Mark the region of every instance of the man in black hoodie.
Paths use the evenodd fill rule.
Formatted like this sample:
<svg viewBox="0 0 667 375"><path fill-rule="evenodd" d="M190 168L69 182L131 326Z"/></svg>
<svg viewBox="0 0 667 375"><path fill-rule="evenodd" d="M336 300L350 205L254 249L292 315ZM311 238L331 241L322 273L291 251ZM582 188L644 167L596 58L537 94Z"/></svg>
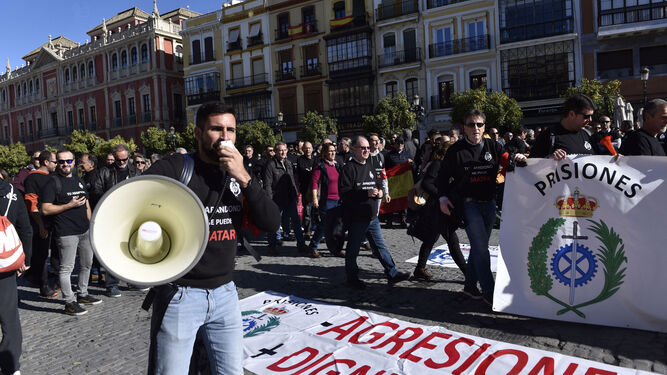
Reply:
<svg viewBox="0 0 667 375"><path fill-rule="evenodd" d="M0 273L0 322L2 330L2 340L0 344L0 373L7 374L14 374L20 370L19 361L22 349L22 334L18 308L18 299L16 277L28 269L30 265L32 242L32 227L30 223L26 207L23 203L23 197L19 189L13 189L10 184L0 179L0 213L15 229L23 246L23 251L25 255L25 265L18 270L9 272ZM5 233L13 227L5 227ZM7 240L15 238L7 235ZM8 224L4 219L4 226Z"/></svg>
<svg viewBox="0 0 667 375"><path fill-rule="evenodd" d="M197 111L195 133L199 150L193 155L194 169L188 186L199 197L208 213L210 237L204 253L197 265L184 276L171 284L159 287L153 309L149 373L187 374L197 331L201 328L211 363L215 365L217 374L239 374L243 372L242 365L243 354L241 316L237 292L233 281L233 272L237 247L237 235L242 229L245 204L249 218L258 229L274 233L279 227L279 208L267 195L245 169L242 156L234 146L222 145L222 141L236 142L236 122L233 110L218 101L202 105ZM146 171L144 175L156 174L178 179L185 165L184 155L175 154L158 162ZM166 300L167 305L164 314L160 314L158 306Z"/></svg>

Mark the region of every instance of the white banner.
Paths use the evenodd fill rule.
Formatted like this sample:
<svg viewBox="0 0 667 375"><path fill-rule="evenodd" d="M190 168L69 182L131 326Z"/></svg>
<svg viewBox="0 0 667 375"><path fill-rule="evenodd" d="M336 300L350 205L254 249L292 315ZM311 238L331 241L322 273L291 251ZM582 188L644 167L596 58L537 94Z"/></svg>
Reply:
<svg viewBox="0 0 667 375"><path fill-rule="evenodd" d="M664 226L667 203L667 157L621 157L617 162L608 156L572 156L561 162L545 159L531 159L528 166L508 175L505 188L503 217L500 234L501 253L499 258L493 310L543 318L667 332L667 300L664 295L667 288L667 250L667 230Z"/></svg>
<svg viewBox="0 0 667 375"><path fill-rule="evenodd" d="M428 265L440 266L450 268L458 268L449 251L447 243L433 249L429 255L427 262ZM495 273L497 269L497 262L499 250L499 246L489 246L491 271ZM460 246L462 253L467 263L469 255L470 245L462 243ZM405 262L417 264L419 256L416 256L406 260Z"/></svg>
<svg viewBox="0 0 667 375"><path fill-rule="evenodd" d="M418 375L439 374L566 374L570 375L599 374L648 374L642 371L613 366L578 358L462 334L439 327L424 326L345 307L325 304L272 292L264 292L241 300L244 335L244 368L258 375L273 374L315 375L334 374L369 375L414 374Z"/></svg>

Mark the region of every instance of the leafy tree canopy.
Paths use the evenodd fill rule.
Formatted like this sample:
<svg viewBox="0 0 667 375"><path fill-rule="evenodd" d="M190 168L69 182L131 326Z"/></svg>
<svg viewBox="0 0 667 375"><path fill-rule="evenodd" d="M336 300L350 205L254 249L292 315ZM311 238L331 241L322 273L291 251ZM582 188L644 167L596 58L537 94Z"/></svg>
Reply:
<svg viewBox="0 0 667 375"><path fill-rule="evenodd" d="M280 139L266 123L262 121L252 121L237 125L236 140L235 146L240 150L246 145L252 145L256 153L258 154L262 152L266 146L275 145Z"/></svg>
<svg viewBox="0 0 667 375"><path fill-rule="evenodd" d="M329 134L337 134L337 119L322 115L315 111L310 111L306 113L303 121L304 123L304 127L302 133L302 139L316 145L320 144Z"/></svg>
<svg viewBox="0 0 667 375"><path fill-rule="evenodd" d="M451 115L454 123L463 123L465 114L472 109L478 109L485 113L486 119L487 129L492 127L508 129L514 131L519 127L523 114L521 109L516 100L509 97L503 92L495 91L489 92L484 88L480 88L473 90L469 90L465 92L457 92L452 95L451 100L453 106Z"/></svg>
<svg viewBox="0 0 667 375"><path fill-rule="evenodd" d="M577 93L584 94L590 97L595 103L597 107L597 111L595 113L595 118L598 119L602 116L607 116L613 119L614 109L614 103L617 97L621 96L620 91L621 82L619 80L615 80L604 83L596 79L590 80L585 78L581 78L577 86L568 88L564 95L565 99Z"/></svg>
<svg viewBox="0 0 667 375"><path fill-rule="evenodd" d="M133 139L126 140L119 135L109 140L102 140L94 147L93 152L98 158L100 160L106 160L106 155L112 152L111 151L114 146L120 144L125 144L129 149L131 154L136 151L137 147Z"/></svg>
<svg viewBox="0 0 667 375"><path fill-rule="evenodd" d="M18 171L30 162L30 156L27 152L25 147L21 142L8 145L0 145L0 168L4 169L11 175L18 173Z"/></svg>
<svg viewBox="0 0 667 375"><path fill-rule="evenodd" d="M404 93L400 92L393 98L386 97L380 101L376 107L374 115L363 115L364 120L363 127L366 134L373 132L378 134L388 139L392 133L401 133L402 129L408 128L409 129L413 128L416 124L415 114L409 110L411 106Z"/></svg>
<svg viewBox="0 0 667 375"><path fill-rule="evenodd" d="M168 132L166 130L155 127L150 127L141 133L140 137L141 143L146 149L148 155L155 153L162 154L168 151L171 151L167 143Z"/></svg>
<svg viewBox="0 0 667 375"><path fill-rule="evenodd" d="M71 133L70 142L63 145L70 150L78 157L86 153L92 153L95 147L101 140L98 136L91 132L87 130L75 130Z"/></svg>
<svg viewBox="0 0 667 375"><path fill-rule="evenodd" d="M197 142L194 134L195 124L191 123L183 130L185 131L178 133L179 138L178 142L178 146L185 148L188 152L192 152L197 150L198 146L197 147Z"/></svg>

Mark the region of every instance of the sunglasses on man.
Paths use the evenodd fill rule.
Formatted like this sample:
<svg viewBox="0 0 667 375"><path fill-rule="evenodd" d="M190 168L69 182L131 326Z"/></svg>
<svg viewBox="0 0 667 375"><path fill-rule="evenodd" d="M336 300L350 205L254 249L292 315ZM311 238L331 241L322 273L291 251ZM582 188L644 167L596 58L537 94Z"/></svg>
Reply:
<svg viewBox="0 0 667 375"><path fill-rule="evenodd" d="M465 126L468 127L472 128L474 127L481 128L485 126L485 123L481 122L469 122L471 123L466 123Z"/></svg>
<svg viewBox="0 0 667 375"><path fill-rule="evenodd" d="M72 164L73 160L74 159L61 159L57 160L57 163L61 165L68 164Z"/></svg>

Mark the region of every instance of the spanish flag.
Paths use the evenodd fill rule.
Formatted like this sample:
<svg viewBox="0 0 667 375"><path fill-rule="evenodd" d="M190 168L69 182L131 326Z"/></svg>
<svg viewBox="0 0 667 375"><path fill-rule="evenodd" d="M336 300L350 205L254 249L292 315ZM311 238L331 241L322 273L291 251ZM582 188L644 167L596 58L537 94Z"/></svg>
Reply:
<svg viewBox="0 0 667 375"><path fill-rule="evenodd" d="M383 201L380 207L380 214L383 214L400 211L408 208L408 191L414 187L412 168L409 163L405 162L394 167L386 171L389 188L389 194L392 200L388 203Z"/></svg>
<svg viewBox="0 0 667 375"><path fill-rule="evenodd" d="M350 23L354 20L354 16L346 16L348 17L344 17L330 20L330 24L331 28L336 28L344 26Z"/></svg>
<svg viewBox="0 0 667 375"><path fill-rule="evenodd" d="M302 24L298 24L300 25L289 27L288 30L288 35L291 37L293 37L301 35L303 32L303 26Z"/></svg>

